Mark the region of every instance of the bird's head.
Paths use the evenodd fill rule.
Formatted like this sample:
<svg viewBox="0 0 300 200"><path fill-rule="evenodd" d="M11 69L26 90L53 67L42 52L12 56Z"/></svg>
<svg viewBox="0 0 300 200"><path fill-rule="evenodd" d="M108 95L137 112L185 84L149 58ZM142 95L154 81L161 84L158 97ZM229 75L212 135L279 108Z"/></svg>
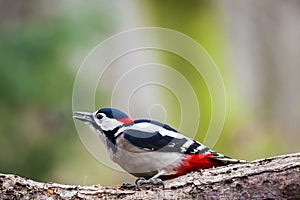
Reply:
<svg viewBox="0 0 300 200"><path fill-rule="evenodd" d="M101 131L110 131L115 129L116 128L125 124L129 124L133 122L133 120L127 115L121 111L117 109L111 108L102 108L97 111L93 113L85 112L74 112L73 118L83 121L91 125L95 128L98 129L100 128Z"/></svg>

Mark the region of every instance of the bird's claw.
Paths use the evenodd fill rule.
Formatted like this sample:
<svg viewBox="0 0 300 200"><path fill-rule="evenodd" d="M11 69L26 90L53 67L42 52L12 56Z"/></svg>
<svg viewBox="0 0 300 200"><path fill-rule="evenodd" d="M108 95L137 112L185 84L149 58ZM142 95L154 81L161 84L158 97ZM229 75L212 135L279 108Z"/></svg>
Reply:
<svg viewBox="0 0 300 200"><path fill-rule="evenodd" d="M146 178L140 177L135 181L136 189L139 190L140 190L140 186L143 184L149 183L148 182L148 180L144 179Z"/></svg>
<svg viewBox="0 0 300 200"><path fill-rule="evenodd" d="M140 177L136 180L135 185L136 183L136 189L139 190L140 190L140 187L141 185L150 183L154 185L163 186L163 190L165 188L164 181L163 183L162 179L158 178L151 178L147 180L145 178L141 177Z"/></svg>
<svg viewBox="0 0 300 200"><path fill-rule="evenodd" d="M153 178L155 179L150 178L152 179L149 179L150 183L152 183L154 185L163 186L164 189L164 181L163 183L162 179L158 178Z"/></svg>

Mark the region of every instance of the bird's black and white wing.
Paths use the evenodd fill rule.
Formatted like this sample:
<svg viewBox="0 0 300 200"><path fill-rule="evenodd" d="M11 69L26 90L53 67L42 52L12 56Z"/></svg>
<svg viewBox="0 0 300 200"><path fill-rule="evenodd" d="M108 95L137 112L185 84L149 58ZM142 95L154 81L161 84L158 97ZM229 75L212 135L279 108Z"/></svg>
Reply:
<svg viewBox="0 0 300 200"><path fill-rule="evenodd" d="M125 140L134 146L142 149L148 151L174 152L185 154L202 154L206 152L213 153L210 149L196 141L189 138L183 135L174 129L169 126L156 121L144 120L136 120L134 124L127 126L119 131L116 136L122 134Z"/></svg>

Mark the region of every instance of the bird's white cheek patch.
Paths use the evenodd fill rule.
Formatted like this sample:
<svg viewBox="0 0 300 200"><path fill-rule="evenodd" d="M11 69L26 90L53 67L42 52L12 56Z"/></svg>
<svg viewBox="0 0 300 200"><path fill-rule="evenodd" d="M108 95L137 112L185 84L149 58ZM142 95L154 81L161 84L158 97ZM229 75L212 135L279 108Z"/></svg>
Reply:
<svg viewBox="0 0 300 200"><path fill-rule="evenodd" d="M117 127L122 125L123 123L117 120L113 119L106 119L102 121L101 125L101 129L105 131L108 131L113 130Z"/></svg>

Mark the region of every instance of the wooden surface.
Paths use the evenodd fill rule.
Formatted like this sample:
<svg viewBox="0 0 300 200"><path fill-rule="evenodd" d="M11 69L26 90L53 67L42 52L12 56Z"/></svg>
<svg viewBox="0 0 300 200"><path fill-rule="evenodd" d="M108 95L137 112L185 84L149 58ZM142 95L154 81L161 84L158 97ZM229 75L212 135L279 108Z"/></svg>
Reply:
<svg viewBox="0 0 300 200"><path fill-rule="evenodd" d="M98 199L141 199L145 200L150 199L242 199L300 199L300 153L295 153L276 157L259 160L243 164L237 164L194 172L165 182L165 189L149 185L145 187L140 192L133 189L125 189L113 187L89 186L81 186L65 185L53 183L41 183L15 175L5 174L0 174L0 199Z"/></svg>

